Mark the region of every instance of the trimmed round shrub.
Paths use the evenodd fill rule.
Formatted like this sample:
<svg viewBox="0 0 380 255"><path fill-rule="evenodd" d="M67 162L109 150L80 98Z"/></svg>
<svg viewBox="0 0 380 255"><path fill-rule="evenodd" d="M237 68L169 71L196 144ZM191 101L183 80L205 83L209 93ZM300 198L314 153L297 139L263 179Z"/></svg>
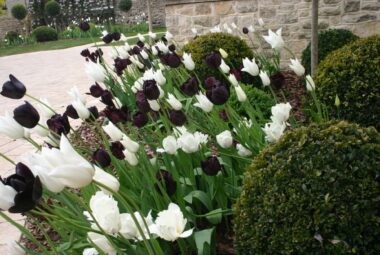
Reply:
<svg viewBox="0 0 380 255"><path fill-rule="evenodd" d="M127 12L131 9L132 5L132 1L130 0L121 0L119 3L119 9L122 11Z"/></svg>
<svg viewBox="0 0 380 255"><path fill-rule="evenodd" d="M53 17L55 17L59 15L61 11L61 7L59 3L53 0L49 0L45 5L45 12L48 16Z"/></svg>
<svg viewBox="0 0 380 255"><path fill-rule="evenodd" d="M46 26L40 26L33 30L32 34L36 39L37 42L40 42L53 41L58 39L58 34L56 30L50 27Z"/></svg>
<svg viewBox="0 0 380 255"><path fill-rule="evenodd" d="M319 66L315 79L316 85L316 92L320 101L326 105L328 112L330 116L358 123L364 126L374 126L380 131L380 47L380 36L376 35L365 39L361 39L338 50L329 55ZM334 104L337 95L342 103L337 108Z"/></svg>
<svg viewBox="0 0 380 255"><path fill-rule="evenodd" d="M205 56L209 53L214 52L218 52L220 48L224 49L229 55L226 62L232 68L238 68L242 66L242 59L246 57L252 58L252 52L244 40L236 36L231 35L227 33L210 33L198 37L184 46L182 51L187 53L191 53L193 59L196 64L195 72L196 72L201 80L203 80L210 76L214 76L219 78L223 77L219 70L213 69L208 67L204 60Z"/></svg>
<svg viewBox="0 0 380 255"><path fill-rule="evenodd" d="M258 154L247 170L242 193L235 206L236 212L234 221L235 243L238 254L272 255L282 254L335 255L360 254L373 255L380 254L380 243L378 239L380 235L380 135L375 128L364 128L343 121L338 123L328 123L299 128L286 133L279 142L268 147Z"/></svg>
<svg viewBox="0 0 380 255"><path fill-rule="evenodd" d="M354 34L350 31L345 29L330 29L322 32L318 34L318 63L325 59L327 55L336 50L348 44L360 38ZM305 68L307 73L311 74L311 43L309 43L302 53L302 64Z"/></svg>
<svg viewBox="0 0 380 255"><path fill-rule="evenodd" d="M6 33L5 37L6 41L7 39L9 43L13 43L14 42L19 41L20 37L19 39L19 33L15 31L10 31Z"/></svg>
<svg viewBox="0 0 380 255"><path fill-rule="evenodd" d="M26 17L27 13L27 10L25 6L21 4L16 4L12 7L11 12L12 16L16 19L21 21L22 20Z"/></svg>
<svg viewBox="0 0 380 255"><path fill-rule="evenodd" d="M249 85L241 84L242 89L243 89L247 96L247 98L251 104L255 107L259 108L262 113L263 117L268 120L269 118L270 120L271 112L271 107L275 105L276 103L272 96L267 94L266 92L251 85ZM237 100L237 98L236 93L234 89L231 89L232 95L230 98L230 102L234 110L236 110L239 115L242 115L248 117L248 116L242 103Z"/></svg>

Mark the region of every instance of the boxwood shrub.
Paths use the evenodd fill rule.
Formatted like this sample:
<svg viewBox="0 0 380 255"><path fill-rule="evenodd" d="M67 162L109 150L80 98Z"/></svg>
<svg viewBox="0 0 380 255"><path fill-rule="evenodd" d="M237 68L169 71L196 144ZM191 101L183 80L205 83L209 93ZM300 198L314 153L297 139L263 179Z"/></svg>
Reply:
<svg viewBox="0 0 380 255"><path fill-rule="evenodd" d="M259 154L247 170L241 196L235 206L236 212L234 222L236 248L239 254L253 254L257 255L278 254L336 255L357 254L375 255L380 253L380 174L380 135L374 127L364 128L343 121L338 123L328 123L300 128L286 133L279 142L268 147Z"/></svg>
<svg viewBox="0 0 380 255"><path fill-rule="evenodd" d="M121 0L119 3L119 9L122 11L127 12L131 9L132 5L132 1L130 0Z"/></svg>
<svg viewBox="0 0 380 255"><path fill-rule="evenodd" d="M37 42L40 42L53 41L58 39L58 34L56 30L50 27L46 26L40 26L33 30L32 34L36 39Z"/></svg>
<svg viewBox="0 0 380 255"><path fill-rule="evenodd" d="M350 31L345 29L330 29L320 32L318 35L318 63L325 59L327 55L336 50L348 44L360 38L354 34ZM311 72L311 43L309 43L302 53L302 63L305 68L307 73L310 74Z"/></svg>
<svg viewBox="0 0 380 255"><path fill-rule="evenodd" d="M26 7L22 4L16 4L12 7L11 12L11 13L14 18L18 20L22 20L26 17L27 13L27 11Z"/></svg>
<svg viewBox="0 0 380 255"><path fill-rule="evenodd" d="M380 125L380 36L376 35L365 39L358 40L332 53L319 65L315 79L316 85L316 92L319 98L326 106L331 117L339 118L353 122L359 123L363 126L375 126L379 131ZM341 103L338 109L334 104L337 95Z"/></svg>
<svg viewBox="0 0 380 255"><path fill-rule="evenodd" d="M53 17L54 17L58 16L61 12L61 7L59 3L57 1L53 0L49 0L45 5L45 12L48 16Z"/></svg>
<svg viewBox="0 0 380 255"><path fill-rule="evenodd" d="M245 57L253 58L252 52L244 40L236 36L231 35L227 33L209 33L198 37L187 44L183 47L182 51L187 53L191 53L193 59L196 64L196 71L200 79L203 80L210 76L215 76L219 78L223 78L219 70L211 69L205 64L204 59L207 54L211 52L218 52L221 47L229 54L228 58L225 62L232 68L239 68L242 64L242 59Z"/></svg>

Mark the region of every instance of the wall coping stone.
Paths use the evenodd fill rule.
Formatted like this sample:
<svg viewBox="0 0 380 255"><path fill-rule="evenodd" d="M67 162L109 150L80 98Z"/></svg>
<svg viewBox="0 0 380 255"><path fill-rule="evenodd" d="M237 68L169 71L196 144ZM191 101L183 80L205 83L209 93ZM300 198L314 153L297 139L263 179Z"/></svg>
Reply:
<svg viewBox="0 0 380 255"><path fill-rule="evenodd" d="M200 3L211 2L217 2L234 1L232 0L166 0L165 2L166 6L175 5L192 4ZM239 0L234 0L237 1L241 1Z"/></svg>

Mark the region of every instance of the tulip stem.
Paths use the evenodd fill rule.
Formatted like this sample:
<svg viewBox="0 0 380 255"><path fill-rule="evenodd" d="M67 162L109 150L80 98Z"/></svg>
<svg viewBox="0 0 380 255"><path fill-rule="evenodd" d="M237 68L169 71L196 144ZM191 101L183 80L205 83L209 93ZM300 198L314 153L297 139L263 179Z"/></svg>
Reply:
<svg viewBox="0 0 380 255"><path fill-rule="evenodd" d="M1 153L0 152L0 156L9 162L14 165L16 165L14 161L5 155Z"/></svg>
<svg viewBox="0 0 380 255"><path fill-rule="evenodd" d="M55 110L50 107L50 106L39 99L27 93L25 95L41 104L42 105L44 106L55 114L57 114Z"/></svg>

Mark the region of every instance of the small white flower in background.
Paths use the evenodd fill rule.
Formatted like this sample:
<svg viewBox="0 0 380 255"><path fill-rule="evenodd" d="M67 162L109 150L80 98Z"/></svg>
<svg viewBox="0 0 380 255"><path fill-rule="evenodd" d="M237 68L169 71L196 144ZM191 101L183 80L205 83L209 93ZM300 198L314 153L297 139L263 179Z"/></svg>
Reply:
<svg viewBox="0 0 380 255"><path fill-rule="evenodd" d="M72 105L78 114L79 117L83 120L85 120L89 118L91 113L90 112L87 108L79 98L76 99L76 100L72 102Z"/></svg>
<svg viewBox="0 0 380 255"><path fill-rule="evenodd" d="M181 103L173 94L169 93L168 94L168 98L166 100L174 110L178 110L177 111L182 109L182 105Z"/></svg>
<svg viewBox="0 0 380 255"><path fill-rule="evenodd" d="M122 140L124 133L110 121L108 124L102 127L103 129L106 133L111 139L114 143L115 142Z"/></svg>
<svg viewBox="0 0 380 255"><path fill-rule="evenodd" d="M264 87L267 86L269 86L271 82L270 83L270 79L267 73L268 72L262 71L261 70L259 75L262 81Z"/></svg>
<svg viewBox="0 0 380 255"><path fill-rule="evenodd" d="M247 100L247 96L243 89L242 90L241 86L237 85L239 86L236 86L234 87L236 92L237 97L239 102L243 102Z"/></svg>
<svg viewBox="0 0 380 255"><path fill-rule="evenodd" d="M163 148L162 152L165 152L172 155L176 154L176 153L179 148L176 138L174 136L168 135L170 136L165 137L162 142Z"/></svg>
<svg viewBox="0 0 380 255"><path fill-rule="evenodd" d="M286 124L284 122L282 123L277 122L273 122L271 123L267 123L263 129L265 136L266 141L270 142L270 143L279 141L279 140L283 134L286 128Z"/></svg>
<svg viewBox="0 0 380 255"><path fill-rule="evenodd" d="M313 78L309 75L307 75L306 78L306 87L309 92L310 90L310 92L315 90L315 84Z"/></svg>
<svg viewBox="0 0 380 255"><path fill-rule="evenodd" d="M210 29L211 34L212 33L218 33L222 32L220 26L216 26Z"/></svg>
<svg viewBox="0 0 380 255"><path fill-rule="evenodd" d="M166 83L166 79L164 75L163 74L161 69L160 69L155 72L154 73L154 79L157 83L157 84L161 86L165 84Z"/></svg>
<svg viewBox="0 0 380 255"><path fill-rule="evenodd" d="M142 42L145 42L145 37L140 33L137 34L138 39Z"/></svg>
<svg viewBox="0 0 380 255"><path fill-rule="evenodd" d="M136 166L138 164L138 160L135 154L135 153L130 152L128 149L126 149L123 151L124 157L125 155L125 160L132 166Z"/></svg>
<svg viewBox="0 0 380 255"><path fill-rule="evenodd" d="M238 29L237 25L233 22L231 23L231 27L234 29Z"/></svg>
<svg viewBox="0 0 380 255"><path fill-rule="evenodd" d="M158 111L160 110L160 106L157 100L148 100L149 105L152 110L154 111Z"/></svg>
<svg viewBox="0 0 380 255"><path fill-rule="evenodd" d="M157 42L155 46L157 46L160 51L164 53L168 53L169 52L169 48L168 47L164 42L160 41L158 42Z"/></svg>
<svg viewBox="0 0 380 255"><path fill-rule="evenodd" d="M17 192L13 187L3 184L0 180L0 209L6 211L10 208L15 204L14 200L17 193Z"/></svg>
<svg viewBox="0 0 380 255"><path fill-rule="evenodd" d="M123 105L122 104L120 100L116 97L112 99L112 101L117 109L121 109Z"/></svg>
<svg viewBox="0 0 380 255"><path fill-rule="evenodd" d="M153 39L156 39L157 38L157 34L152 32L151 30L149 33L149 37Z"/></svg>
<svg viewBox="0 0 380 255"><path fill-rule="evenodd" d="M259 75L259 68L255 61L255 58L252 59L252 61L247 58L247 57L243 59L243 66L242 71L245 72L249 73L250 75L255 76Z"/></svg>
<svg viewBox="0 0 380 255"><path fill-rule="evenodd" d="M140 54L143 58L144 59L146 60L149 59L149 55L147 54L145 50L141 50L140 53Z"/></svg>
<svg viewBox="0 0 380 255"><path fill-rule="evenodd" d="M219 49L219 53L221 54L222 58L226 59L227 57L228 59L228 54L224 49L220 48Z"/></svg>
<svg viewBox="0 0 380 255"><path fill-rule="evenodd" d="M271 119L273 122L284 123L289 119L291 108L292 110L292 106L289 104L291 103L279 103L272 107L271 110L272 115Z"/></svg>
<svg viewBox="0 0 380 255"><path fill-rule="evenodd" d="M147 217L142 218L144 217L138 212L134 212L134 216L137 220L138 226L137 226L135 222L132 217L132 215L128 213L124 213L120 215L121 221L121 226L120 233L124 238L129 239L139 240L143 240L143 237L138 228L139 225L140 229L141 228L145 238L149 240L149 232L152 233L155 231L155 228L152 216L151 217L151 212L148 213ZM145 225L145 224L145 222L148 227L148 230Z"/></svg>
<svg viewBox="0 0 380 255"><path fill-rule="evenodd" d="M265 24L263 19L261 18L258 19L258 23L260 26L264 26Z"/></svg>
<svg viewBox="0 0 380 255"><path fill-rule="evenodd" d="M225 149L226 149L232 146L233 142L233 140L231 132L228 130L226 130L216 136L217 141L220 146Z"/></svg>
<svg viewBox="0 0 380 255"><path fill-rule="evenodd" d="M87 235L89 240L93 243L106 254L109 255L116 255L117 253L115 249L104 235L99 234L94 232L88 232L88 234Z"/></svg>
<svg viewBox="0 0 380 255"><path fill-rule="evenodd" d="M255 32L255 27L254 29L253 25L251 25L248 27L248 31L252 33Z"/></svg>
<svg viewBox="0 0 380 255"><path fill-rule="evenodd" d="M184 53L182 57L183 57L182 63L184 64L186 69L190 71L193 71L195 68L195 64L191 56L191 54Z"/></svg>
<svg viewBox="0 0 380 255"><path fill-rule="evenodd" d="M71 88L68 92L68 93L72 98L74 100L78 99L84 104L86 104L86 97L78 91L80 90L77 88L79 87L75 86ZM44 107L43 105L41 108Z"/></svg>
<svg viewBox="0 0 380 255"><path fill-rule="evenodd" d="M133 153L137 153L138 151L140 146L139 145L137 142L132 140L129 136L125 135L123 135L123 137L120 142L124 147L126 149Z"/></svg>
<svg viewBox="0 0 380 255"><path fill-rule="evenodd" d="M92 214L94 218L97 222L102 230L108 234L112 235L118 233L120 229L121 225L120 220L120 214L117 201L110 195L106 194L102 191L97 191L91 198L89 203ZM94 230L99 230L97 224L93 223L91 226ZM89 216L87 213L85 215Z"/></svg>
<svg viewBox="0 0 380 255"><path fill-rule="evenodd" d="M89 77L93 79L97 82L103 82L106 78L107 76L106 71L102 65L98 63L95 63L91 61L90 61L86 63L86 72Z"/></svg>
<svg viewBox="0 0 380 255"><path fill-rule="evenodd" d="M230 71L230 67L226 64L224 60L222 58L220 68L221 69L223 73L228 74Z"/></svg>
<svg viewBox="0 0 380 255"><path fill-rule="evenodd" d="M161 238L167 241L174 241L180 238L186 238L192 235L193 229L185 231L185 226L186 228L187 221L184 217L182 212L178 205L174 204L175 203L170 203L167 210L159 212L157 217L155 221L155 228L156 228L154 232Z"/></svg>
<svg viewBox="0 0 380 255"><path fill-rule="evenodd" d="M12 242L7 243L7 248L8 252L7 255L26 255L26 254L25 250L21 248L19 244L15 241L10 241Z"/></svg>
<svg viewBox="0 0 380 255"><path fill-rule="evenodd" d="M201 108L204 112L208 113L212 111L214 105L213 104L206 96L201 93L200 93L196 95L195 96L198 102L193 104L195 105L194 106Z"/></svg>
<svg viewBox="0 0 380 255"><path fill-rule="evenodd" d="M174 37L168 30L165 34L165 38L169 41L171 41Z"/></svg>
<svg viewBox="0 0 380 255"><path fill-rule="evenodd" d="M263 36L266 42L270 44L273 50L274 49L279 50L285 46L285 43L282 37L282 27L275 32L269 29L268 34L268 36Z"/></svg>
<svg viewBox="0 0 380 255"><path fill-rule="evenodd" d="M294 72L297 76L303 76L305 72L305 68L302 65L297 58L295 59L290 59L291 63L289 66Z"/></svg>
<svg viewBox="0 0 380 255"><path fill-rule="evenodd" d="M0 134L2 134L12 139L19 139L24 137L25 133L24 127L23 127L7 112L6 111L5 116L0 116Z"/></svg>
<svg viewBox="0 0 380 255"><path fill-rule="evenodd" d="M239 84L234 74L229 74L228 79L233 86L235 87L239 86Z"/></svg>
<svg viewBox="0 0 380 255"><path fill-rule="evenodd" d="M194 35L197 35L198 33L197 29L196 28L192 28L191 30Z"/></svg>
<svg viewBox="0 0 380 255"><path fill-rule="evenodd" d="M95 167L95 173L93 177L93 180L98 182L106 186L115 192L119 192L118 191L120 187L120 184L117 178L110 174L106 172L100 168L96 166ZM101 187L99 188L106 194L107 194L111 195L112 193L106 189L105 189Z"/></svg>
<svg viewBox="0 0 380 255"><path fill-rule="evenodd" d="M84 248L82 255L99 255L98 251L94 248L86 248L85 250Z"/></svg>
<svg viewBox="0 0 380 255"><path fill-rule="evenodd" d="M47 107L53 108L46 98L40 98L40 101L44 103L45 104L38 103L40 104L37 104L38 111L41 117L46 118L44 119L49 119L55 114L52 110Z"/></svg>
<svg viewBox="0 0 380 255"><path fill-rule="evenodd" d="M236 147L236 148L238 151L238 155L243 157L247 157L252 155L252 152L246 148L242 145L241 144L237 144Z"/></svg>

